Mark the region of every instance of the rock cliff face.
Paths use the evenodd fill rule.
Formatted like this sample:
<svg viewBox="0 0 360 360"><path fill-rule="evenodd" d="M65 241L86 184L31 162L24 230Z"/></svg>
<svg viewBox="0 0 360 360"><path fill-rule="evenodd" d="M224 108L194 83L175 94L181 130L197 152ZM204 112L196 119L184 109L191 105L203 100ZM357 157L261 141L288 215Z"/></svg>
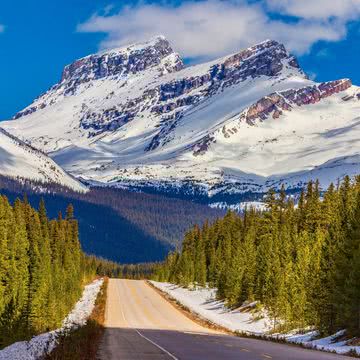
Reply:
<svg viewBox="0 0 360 360"><path fill-rule="evenodd" d="M179 99L179 97L203 86L207 86L202 92L202 96L209 96L217 92L220 87L223 89L244 81L262 76L272 77L278 75L283 69L285 65L283 60L286 60L288 66L300 71L298 64L295 58L288 53L283 45L277 42L269 40L231 56L220 63L214 65L204 74L199 76L180 79L169 83L162 84L158 90L160 104L153 107L152 111L159 113L166 113L182 106L194 103L198 100L198 97L191 96ZM178 99L173 102L169 102L170 99Z"/></svg>
<svg viewBox="0 0 360 360"><path fill-rule="evenodd" d="M64 68L60 82L52 87L46 94L42 96L44 101L40 102L37 106L32 106L18 113L13 117L16 119L28 115L49 105L53 105L57 100L53 98L48 102L46 98L51 94L57 93L57 96L70 96L75 94L81 84L91 83L90 82L102 79L111 78L115 80L140 73L150 68L156 68L160 75L173 72L178 71L184 68L183 62L179 55L173 51L168 41L163 36L159 36L142 45L135 45L98 54L88 56L78 60ZM107 109L100 116L108 119L115 118L121 123L125 119L130 118L131 114L124 115L119 113L116 109ZM87 119L82 122L84 128L94 127L95 130L102 127L97 123L99 116L92 114L88 114ZM115 126L110 124L108 127L111 131ZM93 127L92 125L90 119L93 119ZM132 103L127 106L131 107Z"/></svg>
<svg viewBox="0 0 360 360"><path fill-rule="evenodd" d="M189 106L193 106L223 90L237 84L263 76L270 77L275 77L281 73L286 68L291 70L295 70L303 74L295 58L287 52L283 45L275 41L268 40L227 58L222 62L212 65L205 74L194 77L187 77L167 83L161 85L155 92L157 99L154 106L152 106L151 111L159 115L172 113L172 115L165 118L166 122L159 133L152 140L145 150L149 151L169 142L168 135L176 126L176 122L182 117L183 113ZM194 94L194 90L200 90ZM161 141L162 137L166 140Z"/></svg>
<svg viewBox="0 0 360 360"><path fill-rule="evenodd" d="M277 76L285 66L301 71L295 58L287 52L284 46L277 42L269 40L231 56L205 70L203 74L196 76L189 76L162 83L156 87L150 87L144 90L140 96L111 106L100 110L94 111L85 104L82 105L80 124L84 129L89 130L88 136L92 137L107 131L114 131L135 118L138 113L147 109L158 115L173 113L170 117L163 117L167 120L179 118L182 110L202 100L215 94L221 89L233 86L248 79L252 79L262 76ZM80 59L65 67L61 81L50 89L49 93L59 93L65 96L74 95L81 84L90 85L92 81L110 78L114 79L125 78L143 72L147 69L157 67L160 75L177 72L183 69L184 65L180 57L174 53L168 41L162 37L157 37L145 46L137 48L136 46L90 56ZM57 99L45 99L36 106L30 107L15 115L15 119L25 116L55 103ZM158 135L146 148L147 151L157 148L160 144ZM107 96L111 98L114 94L110 92ZM162 133L166 133L167 129L162 129ZM189 95L199 89L196 94Z"/></svg>
<svg viewBox="0 0 360 360"><path fill-rule="evenodd" d="M138 48L135 46L123 49L106 52L102 54L92 55L76 61L70 65L66 66L63 72L60 84L68 84L73 82L78 83L101 79L106 77L119 76L124 76L128 74L135 74L143 71L151 67L160 65L161 61L173 53L173 51L168 41L163 37L157 37L146 46ZM168 72L178 71L184 67L182 61L179 57L177 62L172 65L165 63L162 70Z"/></svg>
<svg viewBox="0 0 360 360"><path fill-rule="evenodd" d="M250 191L259 192L285 179L293 187L300 186L304 178L324 174L325 179L345 173L339 165L346 162L346 170L355 163L352 156L360 150L360 90L347 79L318 83L308 79L295 59L282 44L272 40L268 40L249 48L204 64L186 66L164 37L157 37L147 42L88 56L65 67L60 81L28 107L16 115L14 120L2 124L8 131L48 153L73 175L89 181L106 183L115 186L172 187L182 189L185 185L192 191L197 187L208 193L244 193ZM336 154L341 154L353 160L335 161Z"/></svg>
<svg viewBox="0 0 360 360"><path fill-rule="evenodd" d="M114 131L132 120L141 112L148 109L157 115L172 113L171 115L162 117L165 121L179 119L183 110L196 104L200 101L215 94L221 89L236 85L237 83L263 76L276 76L287 66L301 71L294 57L288 54L284 46L274 41L266 41L228 58L208 68L203 74L196 76L189 76L162 83L156 87L150 87L144 90L140 96L98 112L92 111L85 107L80 123L83 128L90 130L89 136L95 136L105 131ZM84 82L108 76L129 74L144 70L149 66L158 66L162 58L172 54L171 48L167 41L161 39L152 50L140 51L130 57L123 67L124 61L119 59L119 55L112 57L110 62L106 55L98 56L95 61L94 56L79 60L65 69L63 77L65 84L72 84L66 91L67 92L80 82ZM156 149L161 143L158 139L168 131L168 123L146 148L147 151ZM174 72L183 69L183 62L178 59L166 72ZM169 130L174 128L172 123Z"/></svg>
<svg viewBox="0 0 360 360"><path fill-rule="evenodd" d="M251 125L255 119L265 120L272 112L272 117L275 119L279 118L283 111L291 111L294 105L298 106L314 104L327 97L345 90L351 87L353 83L348 79L343 79L339 80L326 82L316 85L310 86L295 90L293 89L271 94L259 100L247 110L243 117Z"/></svg>
<svg viewBox="0 0 360 360"><path fill-rule="evenodd" d="M323 99L348 89L353 85L349 79L340 79L342 80L331 81L304 87L299 89L291 89L270 94L262 98L245 110L239 117L240 122L244 122L253 127L257 121L263 121L267 119L271 116L272 119L277 119L287 111L292 111L296 107L318 103ZM193 145L193 152L194 156L205 155L212 143L216 143L216 137L212 135L207 135L202 139ZM237 127L229 128L224 127L220 130L224 138L229 138L238 132ZM345 98L342 100L346 101L349 100Z"/></svg>

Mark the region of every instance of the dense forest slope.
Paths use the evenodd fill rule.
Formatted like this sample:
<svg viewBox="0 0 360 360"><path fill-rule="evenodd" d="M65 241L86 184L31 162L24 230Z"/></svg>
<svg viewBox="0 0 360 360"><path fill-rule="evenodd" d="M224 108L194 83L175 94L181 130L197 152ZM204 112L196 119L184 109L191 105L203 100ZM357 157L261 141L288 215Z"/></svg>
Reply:
<svg viewBox="0 0 360 360"><path fill-rule="evenodd" d="M86 265L86 261L78 239L78 224L74 217L73 207L68 205L65 218L60 217L56 220L50 220L47 216L45 205L42 200L37 211L26 201L15 200L13 207L5 196L0 196L0 348L12 343L58 327L80 297L84 282L94 275Z"/></svg>
<svg viewBox="0 0 360 360"><path fill-rule="evenodd" d="M27 181L18 182L5 177L0 177L0 193L7 195L12 201L26 192L29 201L33 206L37 206L41 198L45 199L48 211L50 217L57 217L58 211L66 209L67 204L71 202L76 209L82 247L85 252L123 263L136 263L162 260L169 251L180 245L181 240L189 225L197 223L202 223L207 219L214 219L222 214L222 212L188 201L141 193L136 193L118 189L96 188L91 190L85 194L72 191L54 184L50 185L38 184Z"/></svg>

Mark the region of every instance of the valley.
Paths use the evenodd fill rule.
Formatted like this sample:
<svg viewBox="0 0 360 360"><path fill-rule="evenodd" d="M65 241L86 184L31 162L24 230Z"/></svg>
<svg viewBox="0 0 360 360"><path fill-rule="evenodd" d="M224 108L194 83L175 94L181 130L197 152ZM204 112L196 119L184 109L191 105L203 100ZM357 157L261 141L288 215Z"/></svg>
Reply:
<svg viewBox="0 0 360 360"><path fill-rule="evenodd" d="M163 260L167 253L180 246L182 237L191 225L211 221L224 214L224 210L212 209L205 205L185 200L153 194L131 192L127 190L106 188L92 188L85 193L76 192L62 186L22 181L18 182L10 178L0 176L0 188L1 194L7 196L11 202L23 197L24 193L32 206L37 207L41 199L45 200L50 218L57 218L59 210L64 212L69 203L73 204L79 224L79 235L83 250L88 254L95 255L124 264L150 262Z"/></svg>
<svg viewBox="0 0 360 360"><path fill-rule="evenodd" d="M348 359L360 353L360 87L347 77L319 81L303 69L288 43L270 39L212 58L189 59L175 50L179 44L161 35L144 40L115 46L77 59L65 66L59 80L11 118L0 122L0 360L69 359L80 360L105 359L284 359Z"/></svg>

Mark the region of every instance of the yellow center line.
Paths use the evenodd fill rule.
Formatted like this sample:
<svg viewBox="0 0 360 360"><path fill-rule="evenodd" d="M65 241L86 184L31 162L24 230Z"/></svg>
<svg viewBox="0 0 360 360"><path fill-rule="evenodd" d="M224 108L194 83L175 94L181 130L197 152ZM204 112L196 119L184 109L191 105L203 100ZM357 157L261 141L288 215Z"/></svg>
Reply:
<svg viewBox="0 0 360 360"><path fill-rule="evenodd" d="M130 290L136 303L148 319L149 320L160 329L161 329L161 326L159 322L150 312L148 307L145 302L141 302L137 291L131 284L131 282L127 283L128 287Z"/></svg>
<svg viewBox="0 0 360 360"><path fill-rule="evenodd" d="M138 335L147 341L152 344L165 353L171 358L174 360L179 360L178 358L164 348L158 344L141 333L138 329L134 328L134 329ZM122 316L125 322L128 323L128 322L125 316L122 306L120 305ZM117 288L117 292L119 297L119 301L121 305L120 286L120 284Z"/></svg>

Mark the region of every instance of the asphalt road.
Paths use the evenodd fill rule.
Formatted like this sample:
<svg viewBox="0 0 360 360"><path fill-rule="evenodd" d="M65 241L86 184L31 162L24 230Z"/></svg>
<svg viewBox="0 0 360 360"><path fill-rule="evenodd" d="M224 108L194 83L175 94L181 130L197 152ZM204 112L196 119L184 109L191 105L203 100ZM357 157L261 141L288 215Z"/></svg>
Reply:
<svg viewBox="0 0 360 360"><path fill-rule="evenodd" d="M99 358L105 360L153 360L157 359L190 360L234 360L265 360L269 359L288 360L343 360L352 358L316 351L309 350L294 346L259 340L226 335L205 328L191 320L174 307L143 281L112 279L109 282L105 324L106 328L104 337L99 350Z"/></svg>

